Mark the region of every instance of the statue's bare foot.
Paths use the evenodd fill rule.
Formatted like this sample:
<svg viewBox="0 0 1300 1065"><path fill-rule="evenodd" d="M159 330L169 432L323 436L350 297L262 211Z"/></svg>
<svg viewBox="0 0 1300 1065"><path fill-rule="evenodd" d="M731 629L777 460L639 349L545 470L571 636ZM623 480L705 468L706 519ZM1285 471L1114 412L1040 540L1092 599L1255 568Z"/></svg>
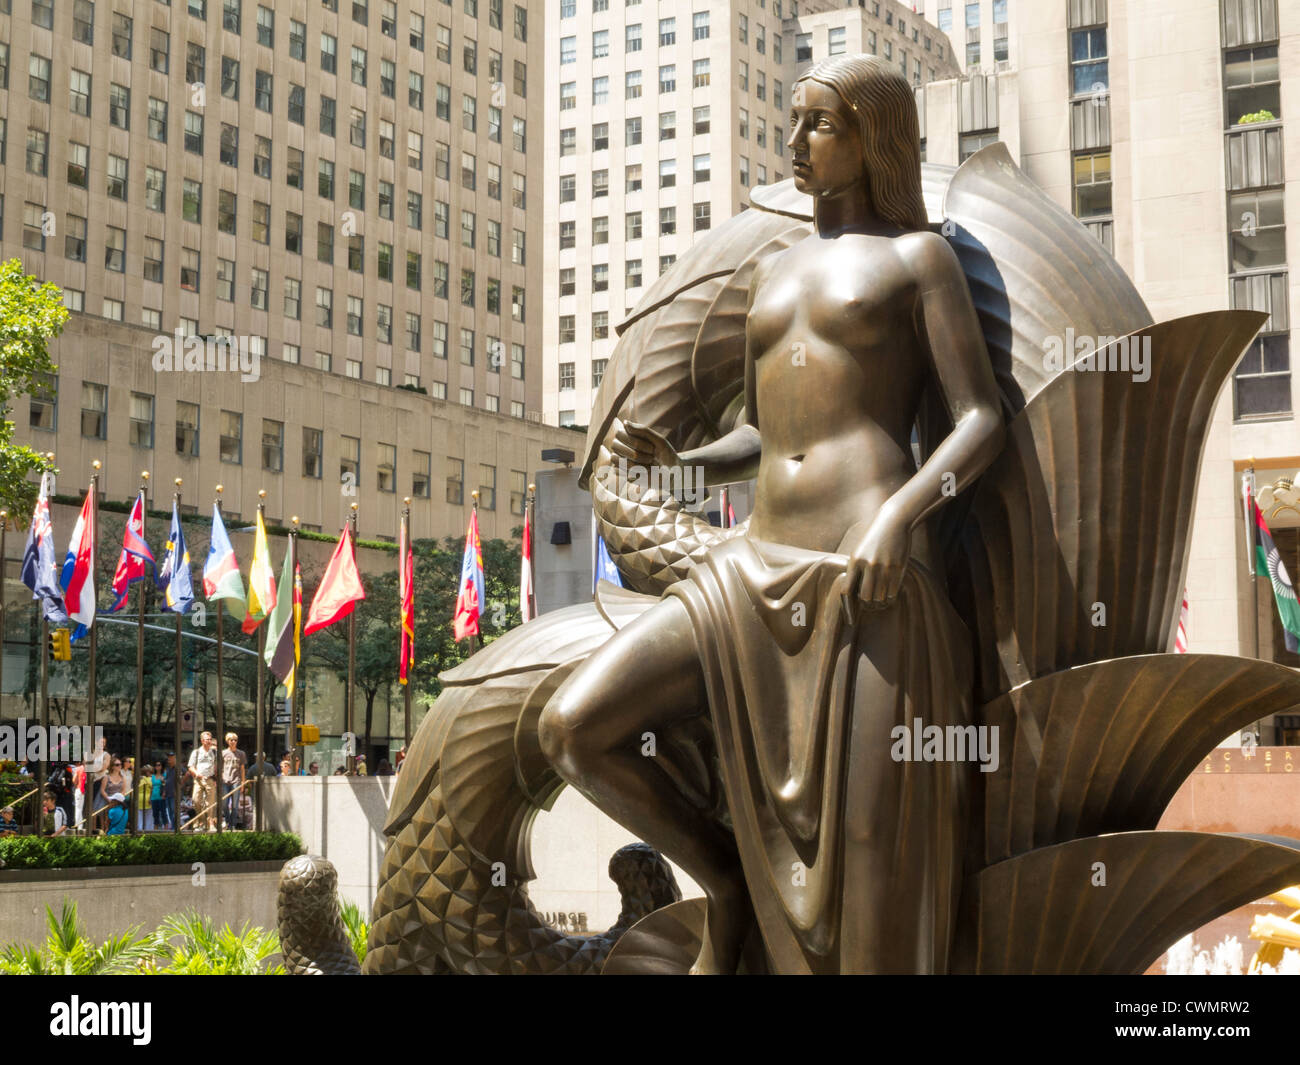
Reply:
<svg viewBox="0 0 1300 1065"><path fill-rule="evenodd" d="M736 973L747 933L752 923L752 907L742 878L737 879L723 888L706 894L706 912L700 953L690 970L690 975L730 975Z"/></svg>

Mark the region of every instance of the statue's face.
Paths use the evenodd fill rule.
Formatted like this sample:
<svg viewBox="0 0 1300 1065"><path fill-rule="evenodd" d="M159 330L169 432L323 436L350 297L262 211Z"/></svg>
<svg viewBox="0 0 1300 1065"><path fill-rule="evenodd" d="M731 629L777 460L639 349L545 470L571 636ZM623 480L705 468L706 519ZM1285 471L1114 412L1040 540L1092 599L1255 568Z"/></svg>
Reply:
<svg viewBox="0 0 1300 1065"><path fill-rule="evenodd" d="M865 175L865 162L860 132L855 114L834 89L817 81L805 80L796 83L793 90L788 147L792 153L794 185L801 191L817 197L827 197L839 195L862 183Z"/></svg>

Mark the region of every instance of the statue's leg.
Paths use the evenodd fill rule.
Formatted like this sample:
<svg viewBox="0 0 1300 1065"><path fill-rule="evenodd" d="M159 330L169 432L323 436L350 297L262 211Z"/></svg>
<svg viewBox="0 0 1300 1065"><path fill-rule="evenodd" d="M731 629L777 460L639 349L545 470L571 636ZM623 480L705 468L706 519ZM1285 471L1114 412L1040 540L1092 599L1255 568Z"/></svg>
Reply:
<svg viewBox="0 0 1300 1065"><path fill-rule="evenodd" d="M708 903L705 941L696 970L734 972L752 917L734 839L704 811L689 801L651 756L643 754L646 733L657 733L683 718L708 712L708 701L693 629L684 605L669 597L619 631L576 670L554 694L541 716L539 733L542 749L561 776L610 817L678 863L705 891Z"/></svg>

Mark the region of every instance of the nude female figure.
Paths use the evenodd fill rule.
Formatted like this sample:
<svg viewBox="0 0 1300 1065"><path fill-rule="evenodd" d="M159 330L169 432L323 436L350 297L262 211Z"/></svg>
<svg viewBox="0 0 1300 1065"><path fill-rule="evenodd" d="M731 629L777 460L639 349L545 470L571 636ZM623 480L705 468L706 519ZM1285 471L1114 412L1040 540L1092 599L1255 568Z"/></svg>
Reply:
<svg viewBox="0 0 1300 1065"><path fill-rule="evenodd" d="M753 274L746 327L747 424L699 449L678 455L657 431L630 424L616 437L614 454L648 466L702 466L711 486L756 477L755 507L745 536L758 550L786 548L837 575L832 596L851 633L840 637L857 657L843 744L854 787L837 836L864 856L840 867L838 887L875 879L892 848L873 819L879 806L887 823L907 787L883 737L892 724L899 673L883 661L896 654L941 660L951 649L903 647L919 623L899 605L909 568L917 572L928 555L924 520L985 470L1000 449L1004 432L993 374L962 269L946 240L928 229L920 196L919 147L910 86L891 67L869 56L840 56L816 66L795 85L788 138L796 187L814 197L813 234L759 263ZM700 629L684 600L670 593L596 652L561 687L543 712L540 734L544 751L562 776L613 818L680 864L707 893L704 942L693 972L734 972L755 913L751 902L763 873L743 858L741 821L734 835L688 800L640 749L641 737L691 715L712 714L720 729L719 690L707 682ZM923 394L930 387L940 396L954 426L918 470L909 443ZM842 932L862 964L876 964L893 915L868 913ZM960 816L933 787L908 807L933 820ZM803 699L787 700L791 751L804 741ZM938 953L896 963L924 970ZM923 938L932 918L923 912L914 918ZM771 954L774 941L760 911L759 924Z"/></svg>

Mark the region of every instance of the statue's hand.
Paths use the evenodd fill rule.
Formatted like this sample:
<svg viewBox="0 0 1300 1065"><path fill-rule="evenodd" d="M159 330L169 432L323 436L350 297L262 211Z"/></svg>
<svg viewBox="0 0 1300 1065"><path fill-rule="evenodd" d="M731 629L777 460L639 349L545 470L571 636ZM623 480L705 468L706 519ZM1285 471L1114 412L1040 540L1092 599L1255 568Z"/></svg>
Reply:
<svg viewBox="0 0 1300 1065"><path fill-rule="evenodd" d="M663 435L648 426L626 420L616 429L611 444L611 451L616 458L622 458L631 466L642 466L648 471L655 469L675 468L681 465L679 454Z"/></svg>
<svg viewBox="0 0 1300 1065"><path fill-rule="evenodd" d="M887 507L880 511L862 533L856 527L844 538L849 556L845 597L850 600L857 598L870 605L881 607L889 605L898 596L910 555L910 524Z"/></svg>

